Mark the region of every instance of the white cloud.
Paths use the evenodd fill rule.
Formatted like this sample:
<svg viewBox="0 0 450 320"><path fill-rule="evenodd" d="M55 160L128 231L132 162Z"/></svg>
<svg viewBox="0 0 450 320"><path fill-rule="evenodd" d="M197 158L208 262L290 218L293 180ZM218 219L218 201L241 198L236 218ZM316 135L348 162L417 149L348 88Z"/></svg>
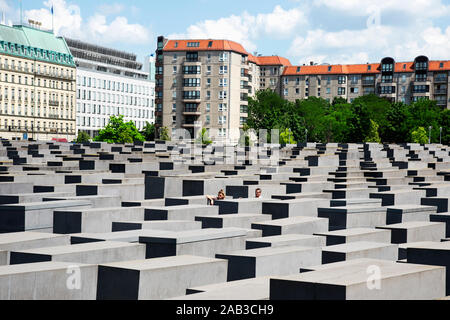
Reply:
<svg viewBox="0 0 450 320"><path fill-rule="evenodd" d="M450 14L450 5L444 4L442 0L385 0L381 1L377 0L314 0L313 4L317 6L323 6L328 7L334 10L343 11L352 15L367 15L368 11L372 11L377 8L385 13L391 11L400 12L425 18L440 17L445 16Z"/></svg>
<svg viewBox="0 0 450 320"><path fill-rule="evenodd" d="M347 30L332 32L328 32L320 29L308 31L307 35L304 37L299 36L295 38L289 50L289 54L297 58L299 63L305 63L312 61L319 63L329 63L344 64L373 62L377 62L386 56L392 56L398 61L404 61L413 59L417 56L422 54L426 55L431 59L448 59L448 54L450 51L450 26L444 32L441 28L433 27L414 30L405 30L398 28L387 26L379 26L360 30Z"/></svg>
<svg viewBox="0 0 450 320"><path fill-rule="evenodd" d="M42 8L37 10L29 10L24 13L25 18L42 22L44 29L52 29L52 16L50 10L53 4L54 10L54 26L55 34L71 37L92 42L107 44L107 43L120 42L130 44L138 44L150 39L150 33L146 28L138 24L130 24L125 17L117 16L109 24L105 14L96 13L88 18L86 23L83 19L79 5L68 4L66 0L48 0L43 3L46 8ZM111 5L109 10L119 10L119 6Z"/></svg>
<svg viewBox="0 0 450 320"><path fill-rule="evenodd" d="M215 20L208 20L202 21L188 27L185 33L169 35L169 38L186 38L190 39L201 38L207 38L226 39L235 41L243 45L248 51L255 51L256 47L255 40L265 35L269 36L273 39L284 39L293 35L294 31L298 30L298 28L307 24L307 19L305 14L297 8L289 10L284 10L281 6L277 5L271 13L265 14L250 15L249 13L245 12L240 15L233 15Z"/></svg>
<svg viewBox="0 0 450 320"><path fill-rule="evenodd" d="M122 4L118 3L114 3L112 4L103 4L99 6L100 13L104 15L115 15L120 13L124 10L124 6Z"/></svg>
<svg viewBox="0 0 450 320"><path fill-rule="evenodd" d="M116 17L109 25L107 22L105 16L97 14L90 18L87 25L89 31L91 35L91 39L98 41L102 41L106 43L120 42L129 43L141 44L146 41L150 40L149 32L142 26L138 24L129 24L127 19L124 17Z"/></svg>

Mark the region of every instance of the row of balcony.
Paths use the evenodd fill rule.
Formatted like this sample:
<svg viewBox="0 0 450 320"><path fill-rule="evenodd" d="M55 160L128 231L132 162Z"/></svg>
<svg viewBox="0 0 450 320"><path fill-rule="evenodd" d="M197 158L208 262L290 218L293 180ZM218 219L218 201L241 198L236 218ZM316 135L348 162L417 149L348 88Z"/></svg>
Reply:
<svg viewBox="0 0 450 320"><path fill-rule="evenodd" d="M73 75L65 74L59 74L55 72L45 71L38 70L34 72L31 69L23 67L1 64L1 69L3 70L20 72L27 73L31 73L37 75L50 77L69 80L75 80L75 78Z"/></svg>

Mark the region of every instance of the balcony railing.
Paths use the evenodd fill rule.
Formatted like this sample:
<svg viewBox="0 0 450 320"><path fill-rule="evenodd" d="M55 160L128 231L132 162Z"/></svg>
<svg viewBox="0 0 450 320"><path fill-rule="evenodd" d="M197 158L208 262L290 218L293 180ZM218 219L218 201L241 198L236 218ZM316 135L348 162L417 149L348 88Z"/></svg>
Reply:
<svg viewBox="0 0 450 320"><path fill-rule="evenodd" d="M448 78L446 77L436 77L434 81L436 83L446 83L448 82Z"/></svg>
<svg viewBox="0 0 450 320"><path fill-rule="evenodd" d="M438 89L440 90L435 90L434 93L437 94L447 94L447 89Z"/></svg>
<svg viewBox="0 0 450 320"><path fill-rule="evenodd" d="M362 84L365 85L375 85L375 80L362 80Z"/></svg>

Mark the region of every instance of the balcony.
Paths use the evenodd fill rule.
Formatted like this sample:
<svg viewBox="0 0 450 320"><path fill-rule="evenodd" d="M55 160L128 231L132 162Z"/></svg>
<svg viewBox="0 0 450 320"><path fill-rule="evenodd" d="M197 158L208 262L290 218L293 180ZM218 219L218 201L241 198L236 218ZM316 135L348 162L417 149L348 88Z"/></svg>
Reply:
<svg viewBox="0 0 450 320"><path fill-rule="evenodd" d="M434 94L437 95L447 95L447 89L438 89L434 91Z"/></svg>
<svg viewBox="0 0 450 320"><path fill-rule="evenodd" d="M362 80L362 85L365 86L374 86L375 84L375 80Z"/></svg>
<svg viewBox="0 0 450 320"><path fill-rule="evenodd" d="M448 82L448 78L446 77L436 77L434 81L436 83L446 83Z"/></svg>
<svg viewBox="0 0 450 320"><path fill-rule="evenodd" d="M437 100L437 106L447 106L447 101L445 100Z"/></svg>
<svg viewBox="0 0 450 320"><path fill-rule="evenodd" d="M49 106L59 107L57 106L59 106L59 102L58 101L50 100L49 101Z"/></svg>
<svg viewBox="0 0 450 320"><path fill-rule="evenodd" d="M199 108L185 108L183 112L183 115L186 116L200 116L202 114Z"/></svg>
<svg viewBox="0 0 450 320"><path fill-rule="evenodd" d="M201 127L202 125L200 121L184 120L182 124L182 127L185 128L190 128Z"/></svg>

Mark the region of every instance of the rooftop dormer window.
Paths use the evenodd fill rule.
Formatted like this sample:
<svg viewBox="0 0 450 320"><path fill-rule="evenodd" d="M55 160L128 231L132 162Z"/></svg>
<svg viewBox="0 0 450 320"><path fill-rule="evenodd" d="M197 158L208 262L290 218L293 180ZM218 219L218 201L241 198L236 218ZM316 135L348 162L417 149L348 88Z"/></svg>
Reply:
<svg viewBox="0 0 450 320"><path fill-rule="evenodd" d="M371 71L371 65L368 65L368 66L367 70L370 71Z"/></svg>
<svg viewBox="0 0 450 320"><path fill-rule="evenodd" d="M297 67L297 72L298 74L301 70L301 67Z"/></svg>
<svg viewBox="0 0 450 320"><path fill-rule="evenodd" d="M444 67L444 63L442 62L441 61L439 68L443 69L442 68Z"/></svg>
<svg viewBox="0 0 450 320"><path fill-rule="evenodd" d="M332 68L332 66L329 66L328 68L328 72L331 72Z"/></svg>
<svg viewBox="0 0 450 320"><path fill-rule="evenodd" d="M188 42L187 45L187 47L199 47L200 45L200 43L198 42Z"/></svg>
<svg viewBox="0 0 450 320"><path fill-rule="evenodd" d="M213 44L213 41L209 41L208 46L208 48L211 48Z"/></svg>

